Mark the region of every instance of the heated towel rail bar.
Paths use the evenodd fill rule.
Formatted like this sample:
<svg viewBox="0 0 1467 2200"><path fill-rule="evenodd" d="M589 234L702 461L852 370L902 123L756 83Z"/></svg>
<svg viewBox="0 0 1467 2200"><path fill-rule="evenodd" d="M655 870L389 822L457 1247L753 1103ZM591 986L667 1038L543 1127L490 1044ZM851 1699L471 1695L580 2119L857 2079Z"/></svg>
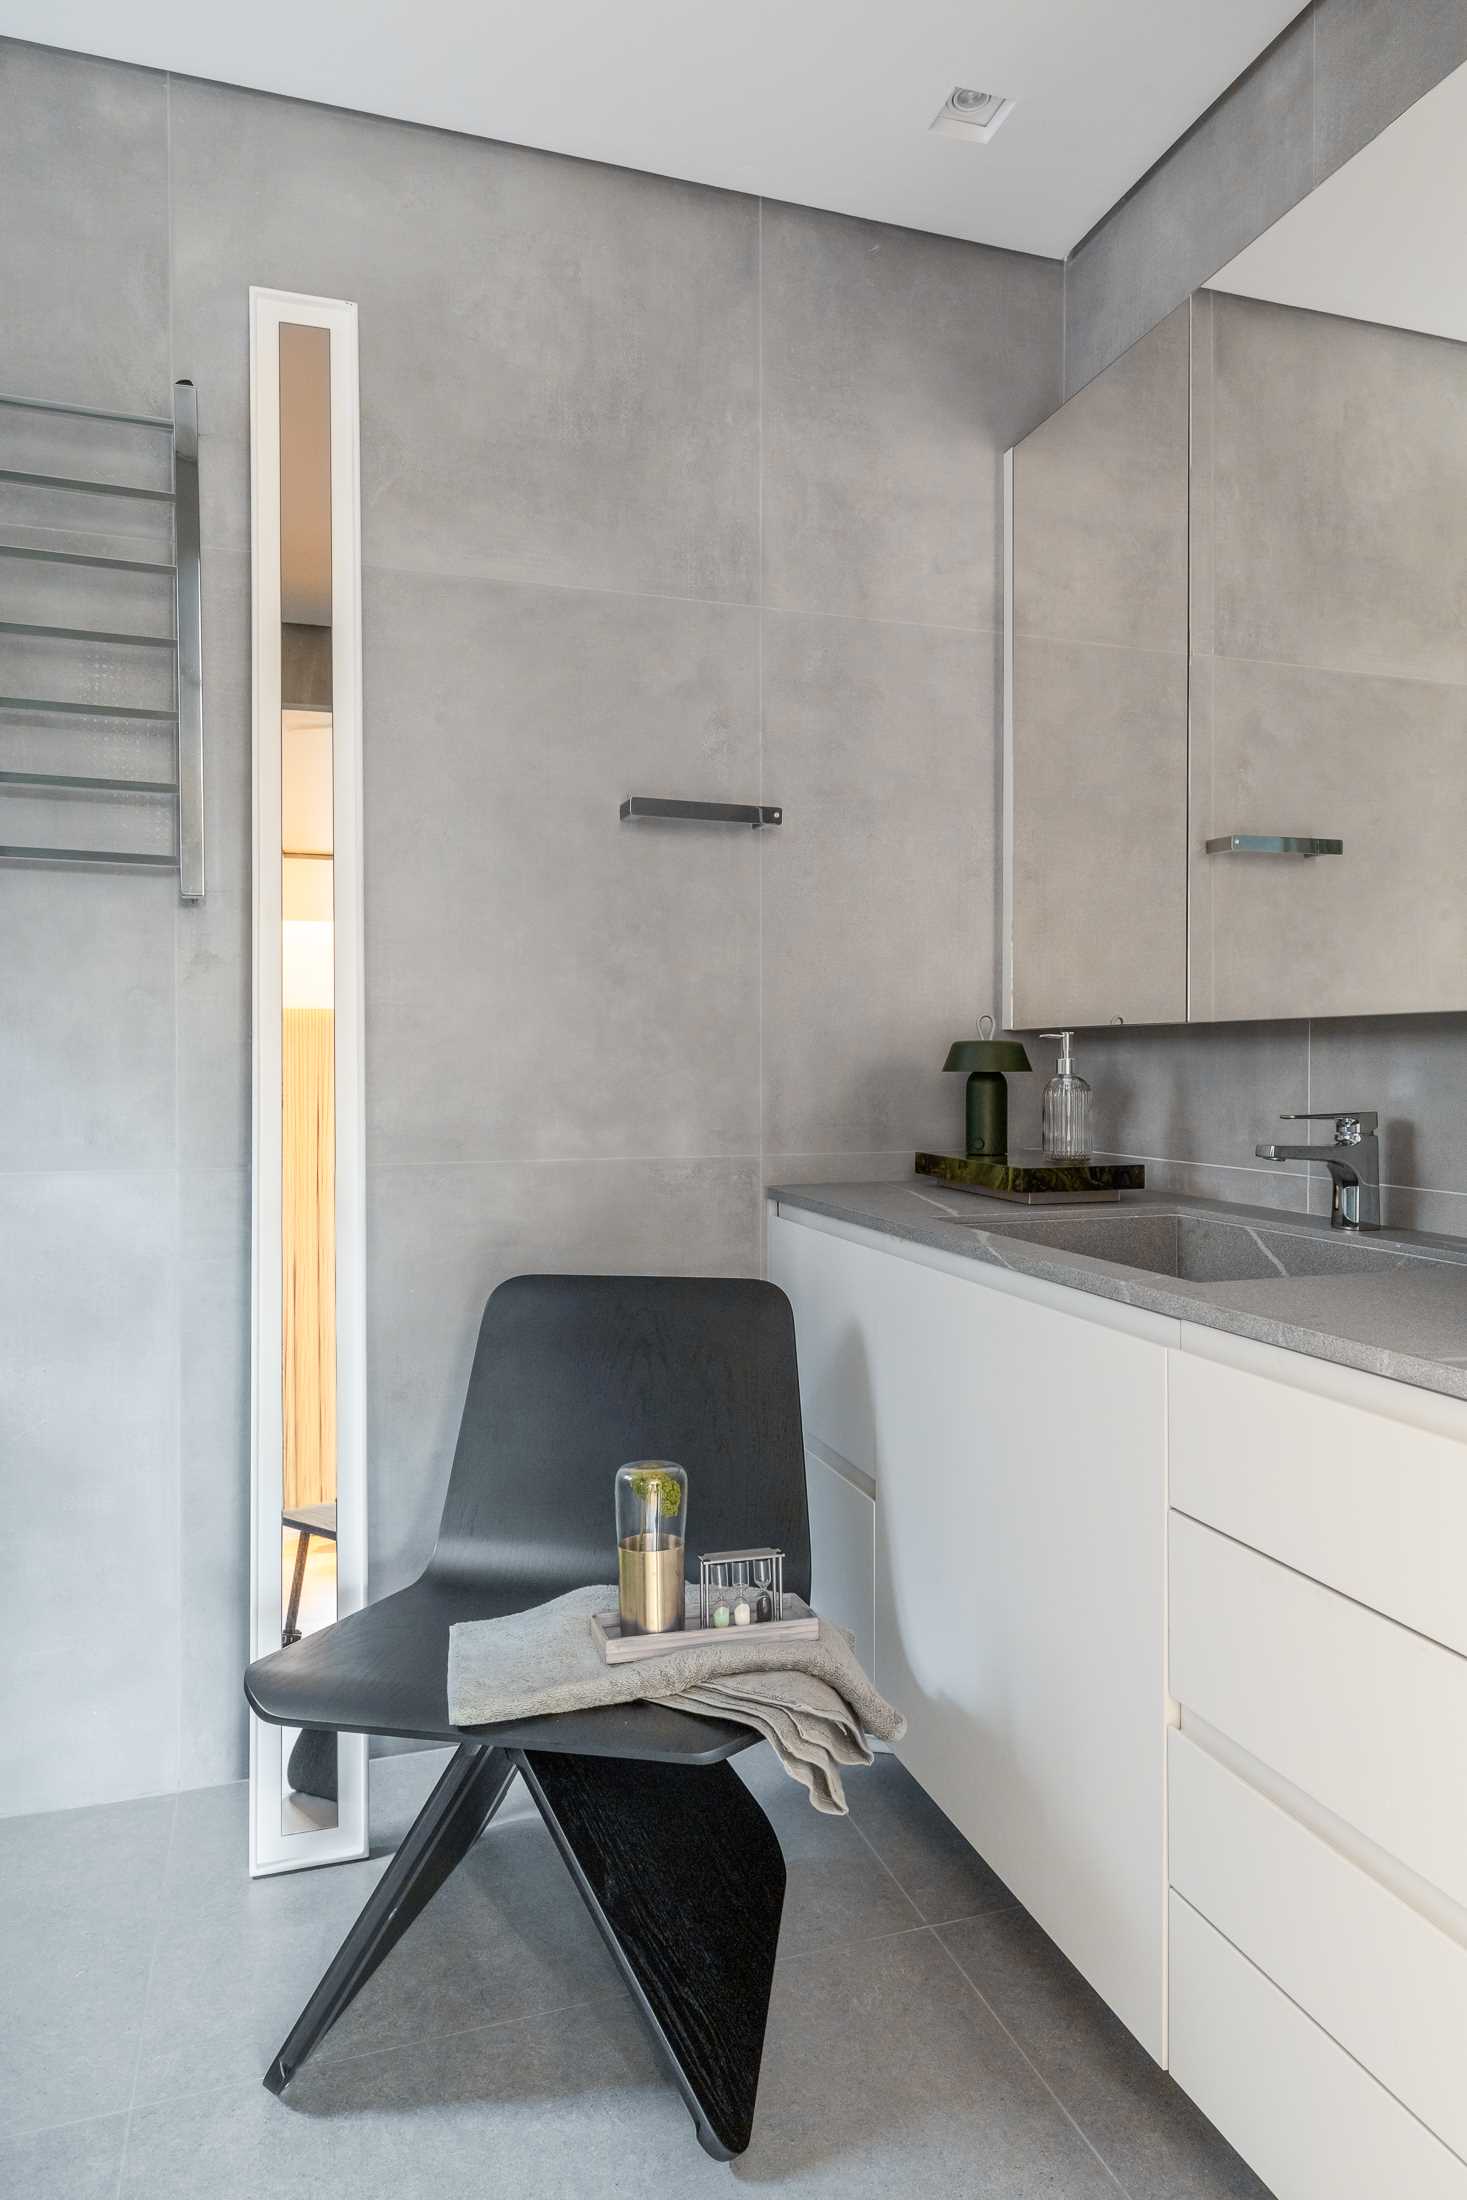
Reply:
<svg viewBox="0 0 1467 2200"><path fill-rule="evenodd" d="M173 728L172 775L153 778L26 768L0 768L0 796L45 793L94 797L155 797L173 804L175 829L172 853L123 848L34 845L0 836L0 864L178 872L180 898L191 903L204 899L203 712L197 398L192 382L175 383L171 419L0 393L0 410L69 417L167 434L171 442L172 486L165 489L85 476L0 467L0 482L55 493L137 500L171 507L174 547L172 561L0 543L0 561L173 578L174 631L170 636L0 616L0 636L66 647L166 651L173 656L173 699L169 708L0 692L0 724L14 715Z"/></svg>

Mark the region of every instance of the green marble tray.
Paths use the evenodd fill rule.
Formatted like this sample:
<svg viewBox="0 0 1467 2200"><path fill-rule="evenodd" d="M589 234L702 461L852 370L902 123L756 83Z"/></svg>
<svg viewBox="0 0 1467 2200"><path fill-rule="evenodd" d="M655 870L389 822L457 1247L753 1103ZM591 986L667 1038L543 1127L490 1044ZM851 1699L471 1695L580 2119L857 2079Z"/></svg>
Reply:
<svg viewBox="0 0 1467 2200"><path fill-rule="evenodd" d="M952 1156L918 1152L915 1157L916 1174L938 1178L956 1189L1026 1204L1071 1204L1117 1200L1121 1191L1139 1191L1145 1188L1145 1167L1142 1163L1084 1162L1055 1162L1040 1153L1016 1153L1001 1157Z"/></svg>

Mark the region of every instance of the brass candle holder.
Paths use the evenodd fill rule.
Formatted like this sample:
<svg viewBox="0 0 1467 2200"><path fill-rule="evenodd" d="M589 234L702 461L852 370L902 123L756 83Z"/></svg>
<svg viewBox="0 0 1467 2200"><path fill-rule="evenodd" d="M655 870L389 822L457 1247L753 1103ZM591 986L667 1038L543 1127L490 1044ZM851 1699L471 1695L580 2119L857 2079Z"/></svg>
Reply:
<svg viewBox="0 0 1467 2200"><path fill-rule="evenodd" d="M622 1632L628 1635L657 1634L681 1630L685 1621L687 1475L678 1464L664 1459L627 1462L618 1469L615 1486L619 1589L619 1615Z"/></svg>

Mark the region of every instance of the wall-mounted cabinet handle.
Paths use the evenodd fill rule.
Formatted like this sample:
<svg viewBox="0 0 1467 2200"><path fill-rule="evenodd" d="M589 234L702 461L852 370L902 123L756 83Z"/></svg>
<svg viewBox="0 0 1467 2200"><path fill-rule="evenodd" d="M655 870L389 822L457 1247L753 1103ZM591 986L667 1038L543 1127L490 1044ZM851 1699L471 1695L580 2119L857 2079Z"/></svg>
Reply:
<svg viewBox="0 0 1467 2200"><path fill-rule="evenodd" d="M1207 853L1212 854L1276 855L1310 857L1343 854L1343 840L1336 838L1309 836L1236 834L1209 838L1205 844Z"/></svg>
<svg viewBox="0 0 1467 2200"><path fill-rule="evenodd" d="M782 811L779 807L629 796L621 804L619 814L622 820L677 820L741 824L755 828L776 825L782 821Z"/></svg>

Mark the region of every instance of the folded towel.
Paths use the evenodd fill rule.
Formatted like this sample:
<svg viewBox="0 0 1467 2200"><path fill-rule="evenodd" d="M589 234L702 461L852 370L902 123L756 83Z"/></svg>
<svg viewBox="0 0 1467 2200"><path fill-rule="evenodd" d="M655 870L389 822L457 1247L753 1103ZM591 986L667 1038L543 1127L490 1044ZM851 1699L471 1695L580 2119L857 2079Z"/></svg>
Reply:
<svg viewBox="0 0 1467 2200"><path fill-rule="evenodd" d="M838 1766L870 1765L874 1759L851 1708L832 1686L808 1673L776 1670L747 1674L689 1688L677 1696L652 1699L691 1713L749 1724L769 1742L786 1773L806 1787L812 1806L823 1813L845 1815L848 1809Z"/></svg>
<svg viewBox="0 0 1467 2200"><path fill-rule="evenodd" d="M788 1775L803 1784L817 1810L844 1814L846 1804L838 1767L872 1762L864 1736L896 1741L905 1731L905 1719L871 1686L855 1655L850 1635L822 1617L816 1638L764 1640L756 1626L709 1645L676 1644L657 1657L613 1665L603 1661L590 1635L590 1616L616 1608L615 1587L587 1587L528 1610L495 1619L460 1622L451 1627L447 1686L449 1719L460 1728L643 1700L752 1726L770 1742ZM785 1605L792 1616L809 1608L789 1595ZM689 1592L688 1615L697 1620L697 1593Z"/></svg>

